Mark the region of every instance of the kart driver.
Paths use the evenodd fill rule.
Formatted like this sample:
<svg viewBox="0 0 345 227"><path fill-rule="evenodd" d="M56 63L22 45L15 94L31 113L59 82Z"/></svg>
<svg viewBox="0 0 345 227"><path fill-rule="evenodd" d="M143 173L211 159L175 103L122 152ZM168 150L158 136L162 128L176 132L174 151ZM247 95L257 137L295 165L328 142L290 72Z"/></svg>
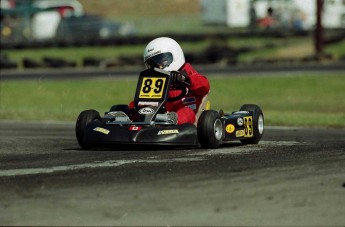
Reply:
<svg viewBox="0 0 345 227"><path fill-rule="evenodd" d="M194 124L196 120L196 114L202 101L203 97L209 93L210 87L208 79L204 76L198 73L189 63L185 62L184 54L179 44L173 39L166 37L161 37L153 40L147 45L144 51L144 61L146 68L151 68L156 67L171 72L173 83L179 82L186 85L188 92L181 100L166 103L165 107L172 121L178 124L190 123ZM181 91L175 90L169 90L169 99L179 95ZM133 101L129 104L129 108L134 108L134 103Z"/></svg>

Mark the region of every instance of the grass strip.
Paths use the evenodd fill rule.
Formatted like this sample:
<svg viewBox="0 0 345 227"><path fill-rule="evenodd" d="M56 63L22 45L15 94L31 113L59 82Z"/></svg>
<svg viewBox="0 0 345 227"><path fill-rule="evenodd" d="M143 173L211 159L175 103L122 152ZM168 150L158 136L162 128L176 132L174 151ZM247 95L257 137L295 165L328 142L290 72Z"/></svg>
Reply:
<svg viewBox="0 0 345 227"><path fill-rule="evenodd" d="M218 110L222 108L227 112L238 110L242 104L251 103L260 105L264 112L266 125L316 126L324 126L345 127L345 106L344 91L345 83L344 76L340 73L319 73L285 74L261 76L210 77L211 89L210 97L212 109ZM51 120L74 121L82 110L89 109L96 109L102 114L115 104L128 103L133 98L136 86L136 78L117 78L110 77L94 79L54 81L48 80L24 81L0 81L0 119L21 120Z"/></svg>

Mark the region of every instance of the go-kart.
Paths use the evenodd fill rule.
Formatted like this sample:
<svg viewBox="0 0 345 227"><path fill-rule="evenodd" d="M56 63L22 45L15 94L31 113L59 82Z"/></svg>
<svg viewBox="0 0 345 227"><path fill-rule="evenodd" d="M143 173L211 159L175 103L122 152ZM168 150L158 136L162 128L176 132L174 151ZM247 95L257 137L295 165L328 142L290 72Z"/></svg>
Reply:
<svg viewBox="0 0 345 227"><path fill-rule="evenodd" d="M139 76L134 101L135 108L129 109L128 105L121 104L112 106L108 112L106 112L102 118L98 111L92 109L81 112L77 119L75 129L78 142L82 148L87 149L96 148L99 146L113 146L115 149L117 145L163 145L186 146L197 146L201 145L202 148L218 148L223 142L238 140L243 144L257 144L260 140L264 131L264 118L262 110L259 106L252 104L245 104L239 110L229 114L222 111L208 110L206 103L206 96L197 111L195 124L178 124L169 118L169 113L166 112L164 103L171 102L181 99L187 94L188 90L185 84L181 83L174 83L171 74L166 71L155 68L142 71ZM180 90L181 94L173 98L168 97L169 89Z"/></svg>

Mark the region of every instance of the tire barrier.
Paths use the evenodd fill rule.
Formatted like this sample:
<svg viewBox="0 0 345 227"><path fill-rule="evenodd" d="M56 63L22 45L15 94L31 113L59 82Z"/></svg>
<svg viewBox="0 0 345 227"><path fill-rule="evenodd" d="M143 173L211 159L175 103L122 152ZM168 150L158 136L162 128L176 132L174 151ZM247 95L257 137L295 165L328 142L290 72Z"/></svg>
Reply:
<svg viewBox="0 0 345 227"><path fill-rule="evenodd" d="M24 68L30 69L37 68L60 68L71 67L75 67L77 66L76 62L68 61L64 59L58 58L48 57L44 57L41 62L36 61L28 58L24 58L22 62L23 69Z"/></svg>
<svg viewBox="0 0 345 227"><path fill-rule="evenodd" d="M18 42L12 41L7 41L1 40L0 44L2 50L9 49L43 48L52 47L69 47L78 46L76 47L85 46L109 46L128 45L132 45L145 44L157 37L157 35L148 35L144 36L120 36L116 38L103 39L89 38L86 37L83 39L76 40L59 38L53 40L41 41L37 41L33 40L29 41L23 41ZM230 37L238 38L255 37L279 37L283 38L295 36L301 34L287 34L282 31L265 31L257 32L253 33L244 31L245 32L228 32L214 33L178 34L174 33L170 34L162 34L158 36L162 36L170 37L181 42L193 42L205 40L226 40ZM302 35L308 35L307 33Z"/></svg>
<svg viewBox="0 0 345 227"><path fill-rule="evenodd" d="M17 68L18 66L18 64L17 63L12 61L5 55L1 54L0 57L0 68L13 69Z"/></svg>
<svg viewBox="0 0 345 227"><path fill-rule="evenodd" d="M185 52L186 60L195 64L211 64L234 65L238 64L238 58L239 54L251 51L258 50L259 48L250 47L234 48L222 43L231 37L236 38L270 35L271 36L282 37L282 33L257 33L255 34L243 32L244 33L191 34L187 35L181 34L168 34L166 35L182 42L192 42L206 40L211 40L214 42L209 47L197 53ZM85 57L79 66L76 62L68 61L64 59L53 57L45 57L40 61L24 58L21 63L23 68L45 68L82 67L93 67L106 68L128 66L135 66L142 65L142 56L122 56L112 59L105 59L90 57ZM53 46L58 47L81 46L86 45L91 46L95 45L99 46L114 45L129 45L146 44L157 36L146 36L144 37L119 37L118 39L106 40L92 40L80 42L47 42L25 43L6 46L7 49L14 48L44 48ZM320 60L315 56L309 56L301 59L297 58L281 59L264 59L258 58L253 60L252 64L277 64L281 63L286 64L313 62ZM0 69L15 69L21 65L16 62L12 61L6 56L2 54L0 60ZM337 32L339 36L334 36L326 38L324 44L342 41L344 39L343 32ZM259 49L268 49L276 46L268 45ZM328 55L323 57L333 62L332 56ZM340 57L339 61L344 62L345 55Z"/></svg>

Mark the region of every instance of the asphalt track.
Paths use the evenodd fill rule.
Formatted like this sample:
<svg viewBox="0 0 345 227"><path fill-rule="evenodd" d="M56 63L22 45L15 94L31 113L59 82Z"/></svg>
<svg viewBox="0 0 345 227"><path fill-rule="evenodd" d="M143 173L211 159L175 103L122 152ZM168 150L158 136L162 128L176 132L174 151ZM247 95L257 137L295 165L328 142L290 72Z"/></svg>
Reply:
<svg viewBox="0 0 345 227"><path fill-rule="evenodd" d="M0 225L117 225L164 226L168 225L247 226L345 226L345 129L323 128L295 128L267 127L262 140L258 145L243 146L238 143L229 143L216 150L192 149L135 148L130 150L118 149L109 149L86 151L80 149L74 136L74 123L54 123L50 122L22 123L0 120Z"/></svg>

